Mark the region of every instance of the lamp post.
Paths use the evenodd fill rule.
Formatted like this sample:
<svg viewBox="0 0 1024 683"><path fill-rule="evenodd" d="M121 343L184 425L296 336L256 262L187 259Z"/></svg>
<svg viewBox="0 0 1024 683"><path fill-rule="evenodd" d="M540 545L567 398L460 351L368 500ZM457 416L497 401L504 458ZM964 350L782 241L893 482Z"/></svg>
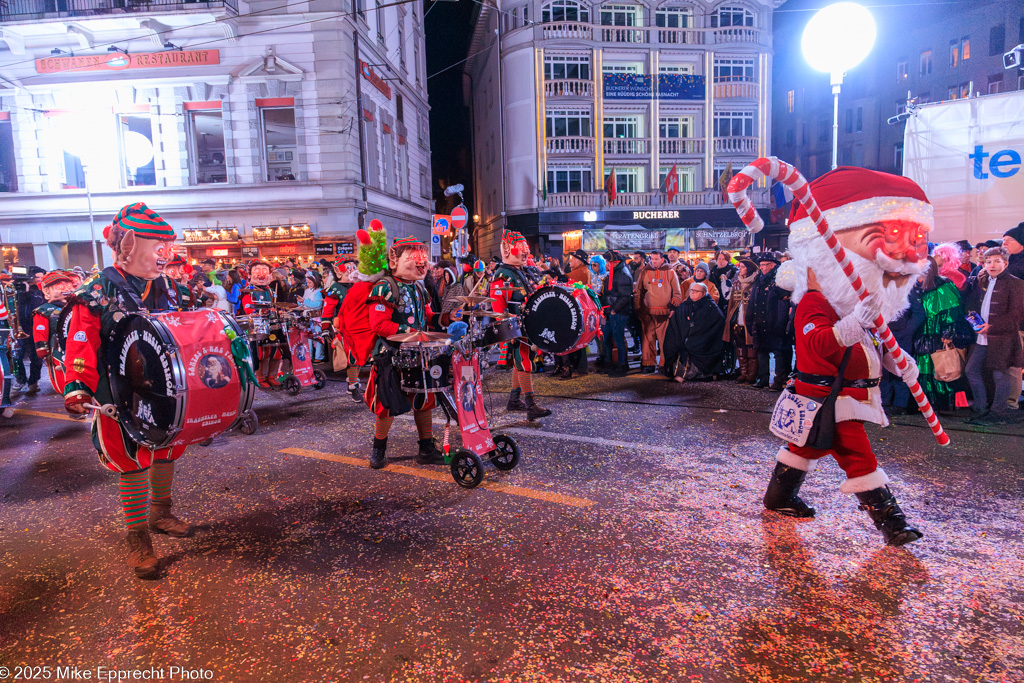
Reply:
<svg viewBox="0 0 1024 683"><path fill-rule="evenodd" d="M833 100L832 168L836 168L838 164L838 134L839 96L845 73L865 59L873 47L876 36L876 26L872 15L865 7L853 2L840 2L821 9L809 21L802 35L801 46L805 59L814 70L830 74Z"/></svg>

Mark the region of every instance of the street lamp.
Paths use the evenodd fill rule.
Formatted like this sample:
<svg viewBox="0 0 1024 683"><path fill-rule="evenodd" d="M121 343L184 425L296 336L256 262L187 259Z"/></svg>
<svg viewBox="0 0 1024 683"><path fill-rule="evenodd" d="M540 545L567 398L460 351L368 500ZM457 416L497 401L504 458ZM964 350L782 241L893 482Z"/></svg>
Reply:
<svg viewBox="0 0 1024 683"><path fill-rule="evenodd" d="M872 15L866 8L853 2L840 2L821 9L809 21L802 35L801 45L805 59L813 69L830 74L834 107L832 147L832 169L838 166L838 133L839 95L845 72L862 62L870 52L876 39L876 26Z"/></svg>

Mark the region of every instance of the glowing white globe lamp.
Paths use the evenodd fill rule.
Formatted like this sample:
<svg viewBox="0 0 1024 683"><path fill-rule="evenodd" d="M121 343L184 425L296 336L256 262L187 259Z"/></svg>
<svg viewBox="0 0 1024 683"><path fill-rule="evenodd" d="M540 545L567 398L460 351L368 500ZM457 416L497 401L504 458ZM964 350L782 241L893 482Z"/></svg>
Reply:
<svg viewBox="0 0 1024 683"><path fill-rule="evenodd" d="M861 63L869 54L875 42L877 30L873 16L865 7L853 2L839 2L821 9L809 21L802 35L801 44L804 57L813 69L830 74L834 104L832 169L837 168L838 138L838 99L845 72Z"/></svg>

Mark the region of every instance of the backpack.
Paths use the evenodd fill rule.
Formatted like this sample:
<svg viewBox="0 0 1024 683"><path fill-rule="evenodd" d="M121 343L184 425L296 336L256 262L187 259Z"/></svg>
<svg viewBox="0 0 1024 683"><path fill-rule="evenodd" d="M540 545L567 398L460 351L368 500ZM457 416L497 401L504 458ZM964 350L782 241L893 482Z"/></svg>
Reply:
<svg viewBox="0 0 1024 683"><path fill-rule="evenodd" d="M352 285L344 297L338 310L335 326L342 336L346 349L354 359L354 365L361 366L368 364L375 342L376 337L371 328L369 318L369 296L376 283L361 281ZM391 277L386 276L382 279L388 283L393 297L397 295L397 282Z"/></svg>

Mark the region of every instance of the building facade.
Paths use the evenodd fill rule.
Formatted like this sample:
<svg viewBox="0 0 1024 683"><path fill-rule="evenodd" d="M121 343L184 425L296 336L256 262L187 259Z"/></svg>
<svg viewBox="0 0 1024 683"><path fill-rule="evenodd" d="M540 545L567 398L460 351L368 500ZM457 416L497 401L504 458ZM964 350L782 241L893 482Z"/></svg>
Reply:
<svg viewBox="0 0 1024 683"><path fill-rule="evenodd" d="M187 255L196 261L210 256L229 263L260 256L276 260L290 255L304 260L352 251L356 228L378 217L393 234L428 238L430 209L429 143L422 7L417 3L370 7L367 0L276 3L272 0L152 0L11 0L0 7L0 191L0 233L6 265L92 265L92 244L120 206L142 200L178 229Z"/></svg>
<svg viewBox="0 0 1024 683"><path fill-rule="evenodd" d="M746 239L734 210L723 200L720 179L770 151L772 48L772 12L781 2L765 0L690 1L600 3L572 0L499 0L480 9L465 71L465 91L472 115L473 155L477 248L482 255L494 254L503 227L519 230L542 252L558 253L578 248L577 235L583 229L690 230L684 242L690 251L708 251L713 241L723 246ZM665 181L673 167L677 170L678 192L669 200ZM754 193L755 207L768 208L768 190L759 187Z"/></svg>
<svg viewBox="0 0 1024 683"><path fill-rule="evenodd" d="M998 0L957 5L955 13L944 7L928 10L921 6L872 8L880 34L869 57L846 75L840 96L838 164L902 174L905 122L889 120L907 112L908 102L921 104L1024 89L1024 71L1003 69L1002 55L1024 42L1024 4L1017 0ZM810 13L793 11L776 23L777 40L773 147L779 157L794 163L810 180L831 169L833 105L828 75L811 71L800 51L800 37Z"/></svg>

